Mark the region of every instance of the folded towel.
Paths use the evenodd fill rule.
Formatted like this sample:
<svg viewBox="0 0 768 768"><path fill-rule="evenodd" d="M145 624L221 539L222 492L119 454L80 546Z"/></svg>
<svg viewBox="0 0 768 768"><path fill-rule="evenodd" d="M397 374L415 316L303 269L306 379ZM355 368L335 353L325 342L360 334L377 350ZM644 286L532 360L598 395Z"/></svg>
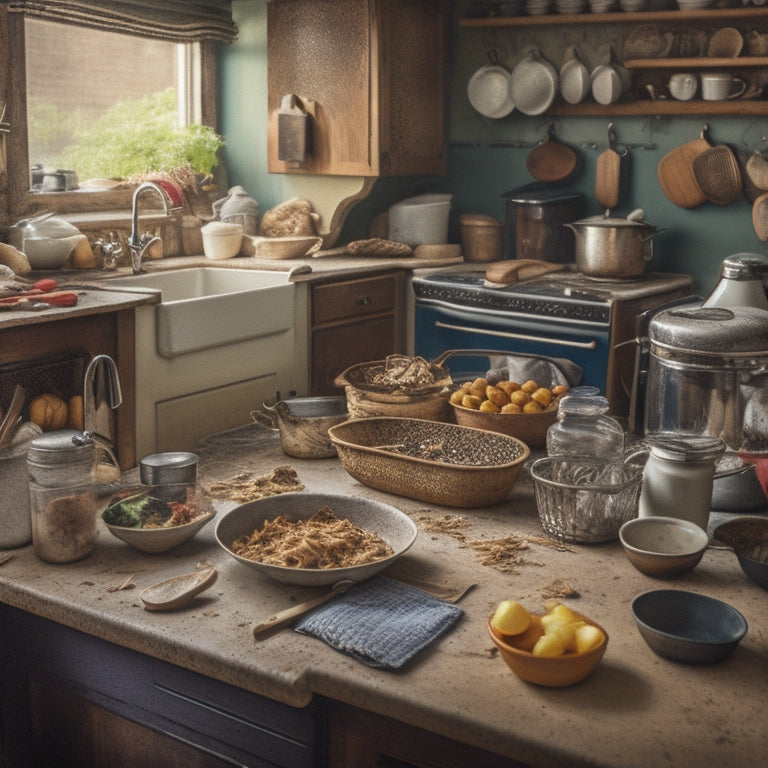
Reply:
<svg viewBox="0 0 768 768"><path fill-rule="evenodd" d="M463 610L457 606L440 600L415 587L384 576L378 576L370 580L354 585L347 592L303 618L295 627L296 631L321 639L333 648L350 655L369 666L388 669L399 669L450 627L463 615Z"/></svg>

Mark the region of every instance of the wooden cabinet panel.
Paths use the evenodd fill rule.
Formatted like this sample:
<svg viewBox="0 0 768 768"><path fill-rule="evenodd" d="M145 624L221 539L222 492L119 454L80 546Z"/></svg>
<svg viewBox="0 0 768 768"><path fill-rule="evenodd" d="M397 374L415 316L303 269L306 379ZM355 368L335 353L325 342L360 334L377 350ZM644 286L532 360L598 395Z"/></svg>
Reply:
<svg viewBox="0 0 768 768"><path fill-rule="evenodd" d="M397 305L399 283L398 276L393 274L381 277L347 281L340 283L318 285L313 288L313 324L316 325L394 310Z"/></svg>
<svg viewBox="0 0 768 768"><path fill-rule="evenodd" d="M447 142L445 124L445 66L447 43L447 0L273 0L268 5L268 171L275 173L299 173L367 176L445 173ZM310 116L311 149L303 163L279 160L278 114L284 95L298 95Z"/></svg>

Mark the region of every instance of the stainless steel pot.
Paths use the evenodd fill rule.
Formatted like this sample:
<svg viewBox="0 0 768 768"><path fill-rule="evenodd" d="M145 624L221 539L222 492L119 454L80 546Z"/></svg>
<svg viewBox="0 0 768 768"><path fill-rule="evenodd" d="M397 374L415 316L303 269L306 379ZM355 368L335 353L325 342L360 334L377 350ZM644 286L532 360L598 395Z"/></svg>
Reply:
<svg viewBox="0 0 768 768"><path fill-rule="evenodd" d="M592 217L564 224L575 233L575 257L576 265L583 274L594 277L622 279L640 276L646 272L653 255L653 238L661 229L645 223L643 210L635 210L627 218L615 217L608 215Z"/></svg>

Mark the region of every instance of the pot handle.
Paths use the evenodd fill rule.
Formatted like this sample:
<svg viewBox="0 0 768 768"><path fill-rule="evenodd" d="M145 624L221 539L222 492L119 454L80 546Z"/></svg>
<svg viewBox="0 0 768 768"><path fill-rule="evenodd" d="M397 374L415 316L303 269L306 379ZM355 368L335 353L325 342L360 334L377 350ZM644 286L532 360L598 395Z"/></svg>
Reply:
<svg viewBox="0 0 768 768"><path fill-rule="evenodd" d="M263 412L263 411L257 409L250 412L251 417L255 423L273 430L277 430L278 428L277 424L272 415Z"/></svg>

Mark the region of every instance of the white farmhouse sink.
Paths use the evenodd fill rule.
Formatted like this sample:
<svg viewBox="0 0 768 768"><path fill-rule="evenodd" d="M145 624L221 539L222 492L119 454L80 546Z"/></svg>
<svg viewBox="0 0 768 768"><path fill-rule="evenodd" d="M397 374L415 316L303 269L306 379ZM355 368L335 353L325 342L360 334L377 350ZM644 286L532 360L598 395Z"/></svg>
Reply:
<svg viewBox="0 0 768 768"><path fill-rule="evenodd" d="M170 358L200 350L278 333L292 327L294 320L294 286L289 280L289 273L219 268L191 268L113 278L103 282L104 286L143 292L160 291L161 303L155 307L157 353L163 357Z"/></svg>

